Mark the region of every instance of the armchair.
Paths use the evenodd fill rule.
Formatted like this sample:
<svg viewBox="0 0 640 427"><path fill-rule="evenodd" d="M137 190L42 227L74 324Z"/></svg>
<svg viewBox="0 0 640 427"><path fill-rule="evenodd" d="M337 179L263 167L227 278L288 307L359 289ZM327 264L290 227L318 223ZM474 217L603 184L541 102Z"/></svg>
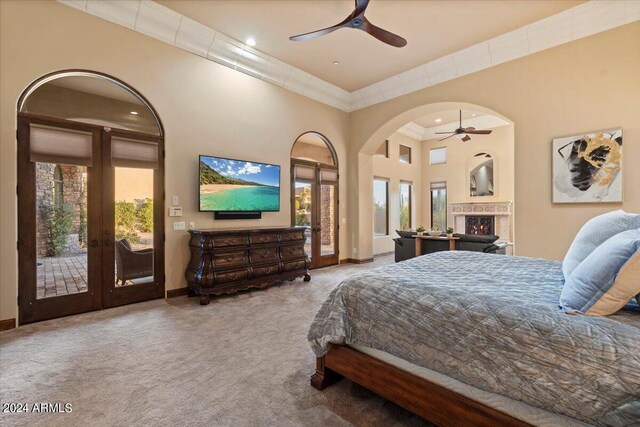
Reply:
<svg viewBox="0 0 640 427"><path fill-rule="evenodd" d="M132 249L130 243L125 239L115 242L116 252L116 285L120 282L124 285L126 281L139 278L153 276L153 260L154 252L152 248L135 251Z"/></svg>

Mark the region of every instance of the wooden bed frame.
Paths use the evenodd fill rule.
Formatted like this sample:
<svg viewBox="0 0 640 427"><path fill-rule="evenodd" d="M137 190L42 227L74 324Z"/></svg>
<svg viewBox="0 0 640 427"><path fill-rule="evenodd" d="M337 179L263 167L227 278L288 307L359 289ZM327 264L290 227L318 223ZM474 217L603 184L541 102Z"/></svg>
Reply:
<svg viewBox="0 0 640 427"><path fill-rule="evenodd" d="M505 426L532 426L525 422L417 376L347 346L332 344L327 354L317 359L316 371L311 377L311 385L318 390L322 390L344 377L351 380L427 420L441 426L484 426L488 427Z"/></svg>

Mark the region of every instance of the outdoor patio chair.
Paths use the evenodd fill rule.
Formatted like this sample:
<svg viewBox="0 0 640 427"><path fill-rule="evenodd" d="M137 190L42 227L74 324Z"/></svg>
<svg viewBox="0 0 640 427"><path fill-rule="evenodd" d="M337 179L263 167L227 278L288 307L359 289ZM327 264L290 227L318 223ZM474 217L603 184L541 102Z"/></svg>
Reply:
<svg viewBox="0 0 640 427"><path fill-rule="evenodd" d="M153 249L151 248L136 251L132 249L130 244L125 238L116 242L116 285L120 282L124 285L127 280L153 276Z"/></svg>

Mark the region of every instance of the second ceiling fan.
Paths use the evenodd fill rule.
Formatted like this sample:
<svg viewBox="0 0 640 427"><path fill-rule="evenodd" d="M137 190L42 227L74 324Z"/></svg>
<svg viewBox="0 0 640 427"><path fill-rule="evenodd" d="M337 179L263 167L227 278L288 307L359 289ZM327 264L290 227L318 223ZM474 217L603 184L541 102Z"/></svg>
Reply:
<svg viewBox="0 0 640 427"><path fill-rule="evenodd" d="M381 41L395 47L403 47L408 43L405 39L397 35L372 24L364 15L370 0L355 0L355 10L344 20L336 25L319 30L290 37L290 40L297 41L307 40L328 34L342 28L352 28L364 31Z"/></svg>
<svg viewBox="0 0 640 427"><path fill-rule="evenodd" d="M459 127L453 131L447 132L436 132L436 134L450 134L450 135L438 141L442 141L447 139L453 136L460 135L464 136L460 139L465 142L471 139L470 134L476 135L485 135L490 134L493 130L477 130L473 127L469 127L465 128L462 127L462 110L459 110Z"/></svg>

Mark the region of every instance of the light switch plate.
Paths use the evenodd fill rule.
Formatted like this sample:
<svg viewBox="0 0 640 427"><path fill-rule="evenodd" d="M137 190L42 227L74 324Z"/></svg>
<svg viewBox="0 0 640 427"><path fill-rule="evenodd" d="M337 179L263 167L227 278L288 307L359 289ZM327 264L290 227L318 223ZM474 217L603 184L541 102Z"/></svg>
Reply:
<svg viewBox="0 0 640 427"><path fill-rule="evenodd" d="M181 222L175 222L173 223L173 227L174 231L186 230L185 229L185 222L183 221L179 221Z"/></svg>
<svg viewBox="0 0 640 427"><path fill-rule="evenodd" d="M179 204L179 196L174 196L176 195L172 196L172 205L174 206L178 206Z"/></svg>
<svg viewBox="0 0 640 427"><path fill-rule="evenodd" d="M195 222L189 222L189 230L194 230L195 228Z"/></svg>
<svg viewBox="0 0 640 427"><path fill-rule="evenodd" d="M169 216L172 217L181 217L183 213L182 208L183 207L170 207L169 210Z"/></svg>

